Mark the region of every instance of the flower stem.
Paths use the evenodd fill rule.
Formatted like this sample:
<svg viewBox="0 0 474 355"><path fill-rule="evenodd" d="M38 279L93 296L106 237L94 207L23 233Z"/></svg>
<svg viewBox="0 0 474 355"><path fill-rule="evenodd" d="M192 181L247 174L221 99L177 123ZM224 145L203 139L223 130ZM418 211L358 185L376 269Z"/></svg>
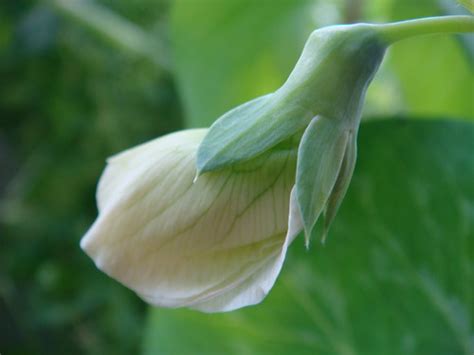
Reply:
<svg viewBox="0 0 474 355"><path fill-rule="evenodd" d="M397 41L421 35L445 33L451 33L474 32L474 16L441 16L439 17L430 17L377 25L377 26L383 39L389 44L391 44Z"/></svg>

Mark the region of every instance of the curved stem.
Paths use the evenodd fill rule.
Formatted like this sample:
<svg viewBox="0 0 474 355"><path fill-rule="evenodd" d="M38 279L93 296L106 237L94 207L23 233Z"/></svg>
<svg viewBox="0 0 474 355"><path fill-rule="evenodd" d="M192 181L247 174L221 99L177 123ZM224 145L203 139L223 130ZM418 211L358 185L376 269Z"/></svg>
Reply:
<svg viewBox="0 0 474 355"><path fill-rule="evenodd" d="M430 17L377 25L377 26L383 39L389 44L404 39L421 35L444 33L451 33L474 32L474 16L442 16L438 17Z"/></svg>

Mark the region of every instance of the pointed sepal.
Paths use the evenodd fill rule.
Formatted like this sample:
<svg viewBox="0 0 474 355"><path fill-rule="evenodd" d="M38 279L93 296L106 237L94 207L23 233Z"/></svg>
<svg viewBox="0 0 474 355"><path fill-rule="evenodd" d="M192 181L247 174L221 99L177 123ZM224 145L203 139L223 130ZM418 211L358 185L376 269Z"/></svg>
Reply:
<svg viewBox="0 0 474 355"><path fill-rule="evenodd" d="M324 243L326 239L330 226L334 219L348 189L355 167L357 155L356 133L353 131L349 131L347 144L340 170L337 179L325 208L324 213L324 224L322 238L322 242Z"/></svg>
<svg viewBox="0 0 474 355"><path fill-rule="evenodd" d="M322 116L317 116L311 122L305 131L301 140L298 151L296 178L296 190L298 203L304 227L306 243L308 246L311 233L322 211L324 210L337 179L342 163L349 135L348 130L340 121Z"/></svg>
<svg viewBox="0 0 474 355"><path fill-rule="evenodd" d="M198 176L206 172L219 170L234 164L247 161L261 154L300 131L308 124L312 115L293 102L281 99L279 94L275 93L255 99L232 110L220 117L211 127L198 149L196 166Z"/></svg>

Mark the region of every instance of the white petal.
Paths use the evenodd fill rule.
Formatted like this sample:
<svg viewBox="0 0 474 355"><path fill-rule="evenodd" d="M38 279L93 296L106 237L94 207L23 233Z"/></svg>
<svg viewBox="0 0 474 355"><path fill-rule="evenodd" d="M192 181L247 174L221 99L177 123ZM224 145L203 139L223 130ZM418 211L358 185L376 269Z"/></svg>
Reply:
<svg viewBox="0 0 474 355"><path fill-rule="evenodd" d="M244 305L248 305L260 303L265 297L273 286L281 270L286 255L287 249L290 244L303 229L303 224L296 197L295 187L291 189L290 208L288 220L288 230L284 242L278 255L278 257L267 260L261 266L259 272L255 272L236 288L230 289L222 294L217 298L197 304L192 308L207 312L212 312L219 308L222 312L242 307Z"/></svg>
<svg viewBox="0 0 474 355"><path fill-rule="evenodd" d="M288 244L287 225L290 191L294 183L295 162L294 155L285 151L276 153L242 167L204 174L193 184L196 150L206 130L189 130L172 134L127 151L112 158L99 183L98 193L99 217L81 242L81 246L94 260L99 268L137 292L143 298L152 304L170 307L186 306L211 312L231 310L260 302L272 286L280 270Z"/></svg>
<svg viewBox="0 0 474 355"><path fill-rule="evenodd" d="M181 132L180 134L170 134L124 151L107 159L107 166L99 181L97 192L97 201L99 212L103 209L105 204L114 198L114 196L120 196L121 188L126 188L137 179L142 172L140 169L148 169L151 160L157 161L164 166L175 161L173 154L175 153L187 155L189 151L194 149L199 143L207 132L207 129L195 129Z"/></svg>

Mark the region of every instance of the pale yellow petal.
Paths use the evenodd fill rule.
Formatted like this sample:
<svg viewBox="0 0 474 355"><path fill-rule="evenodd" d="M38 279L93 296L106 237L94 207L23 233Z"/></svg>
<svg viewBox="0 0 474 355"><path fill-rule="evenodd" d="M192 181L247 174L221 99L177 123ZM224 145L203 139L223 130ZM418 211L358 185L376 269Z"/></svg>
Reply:
<svg viewBox="0 0 474 355"><path fill-rule="evenodd" d="M288 247L303 229L303 224L299 208L297 204L295 189L294 186L291 191L290 204L290 210L288 218L288 229L286 235L285 240L277 257L266 259L262 264L259 271L255 272L246 279L241 282L239 286L222 293L219 297L194 305L193 308L208 312L212 312L217 309L222 310L230 310L242 307L244 305L256 304L262 301L274 285L275 281L281 270L286 254Z"/></svg>
<svg viewBox="0 0 474 355"><path fill-rule="evenodd" d="M186 306L211 312L229 310L260 302L273 284L281 267L286 249L290 190L294 183L295 163L294 152L280 151L242 167L204 174L193 184L195 173L195 152L206 130L187 130L164 137L112 157L99 185L98 202L101 213L80 244L101 269L129 287L150 303L170 307Z"/></svg>

